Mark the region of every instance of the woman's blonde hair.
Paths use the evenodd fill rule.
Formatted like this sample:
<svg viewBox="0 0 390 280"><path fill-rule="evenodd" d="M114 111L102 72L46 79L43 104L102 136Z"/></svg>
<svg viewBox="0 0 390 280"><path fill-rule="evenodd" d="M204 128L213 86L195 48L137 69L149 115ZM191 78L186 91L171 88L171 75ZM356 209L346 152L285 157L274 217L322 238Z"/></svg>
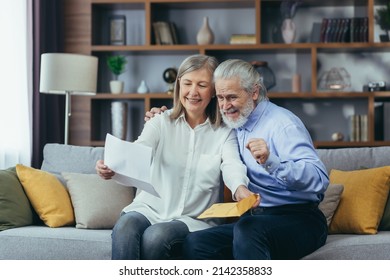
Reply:
<svg viewBox="0 0 390 280"><path fill-rule="evenodd" d="M186 110L180 101L180 78L187 73L189 73L201 69L207 69L210 73L212 84L212 96L215 97L215 90L214 83L212 77L213 74L218 65L218 62L215 57L204 55L199 54L187 57L180 65L175 83L174 90L174 104L172 112L170 116L172 119L176 119ZM219 110L218 103L216 98L211 98L210 102L207 106L205 111L211 123L218 127L221 123L222 119L221 114Z"/></svg>

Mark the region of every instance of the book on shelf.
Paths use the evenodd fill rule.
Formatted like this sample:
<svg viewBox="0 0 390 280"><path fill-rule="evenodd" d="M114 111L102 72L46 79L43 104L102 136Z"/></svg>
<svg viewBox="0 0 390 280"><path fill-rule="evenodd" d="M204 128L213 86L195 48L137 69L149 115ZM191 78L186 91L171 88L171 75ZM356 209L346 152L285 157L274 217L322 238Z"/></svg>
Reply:
<svg viewBox="0 0 390 280"><path fill-rule="evenodd" d="M323 18L322 21L320 32L320 42L327 42L325 41L327 28L328 24L328 20L329 22L328 18Z"/></svg>
<svg viewBox="0 0 390 280"><path fill-rule="evenodd" d="M319 43L321 42L322 30L322 22L314 22L312 28L310 35L310 42L315 43Z"/></svg>
<svg viewBox="0 0 390 280"><path fill-rule="evenodd" d="M157 24L157 22L153 22L152 24L153 28L153 31L155 43L157 45L161 45L160 34L159 35L159 30L158 30L159 28Z"/></svg>
<svg viewBox="0 0 390 280"><path fill-rule="evenodd" d="M354 17L352 18L323 18L322 21L320 31L320 42L326 43L337 42L368 42L368 17Z"/></svg>
<svg viewBox="0 0 390 280"><path fill-rule="evenodd" d="M232 34L230 38L230 44L256 44L256 38L255 34Z"/></svg>
<svg viewBox="0 0 390 280"><path fill-rule="evenodd" d="M326 27L324 37L324 41L322 42L326 42L324 43L330 42L331 34L332 34L332 30L331 30L333 26L333 19L328 19Z"/></svg>
<svg viewBox="0 0 390 280"><path fill-rule="evenodd" d="M177 30L176 26L174 22L169 22L170 30L172 35L173 43L174 44L179 44L178 36L177 34Z"/></svg>
<svg viewBox="0 0 390 280"><path fill-rule="evenodd" d="M367 17L364 17L360 18L360 23L359 38L359 42L368 42L368 19Z"/></svg>
<svg viewBox="0 0 390 280"><path fill-rule="evenodd" d="M375 136L375 141L383 141L384 139L384 106L383 102L376 102L374 105L374 121L375 133L374 138Z"/></svg>
<svg viewBox="0 0 390 280"><path fill-rule="evenodd" d="M344 18L340 18L338 23L337 34L336 32L335 42L345 42L346 38L346 34L348 31L348 20L350 19Z"/></svg>
<svg viewBox="0 0 390 280"><path fill-rule="evenodd" d="M336 42L337 36L339 29L339 27L341 19L339 18L333 18L335 19L331 19L330 30L328 36L328 42Z"/></svg>
<svg viewBox="0 0 390 280"><path fill-rule="evenodd" d="M355 142L364 142L368 141L368 116L365 114L361 115L354 115L350 116L350 141Z"/></svg>
<svg viewBox="0 0 390 280"><path fill-rule="evenodd" d="M172 22L160 21L156 21L158 22L153 22L152 27L153 25L153 31L155 39L155 43L158 45L169 45L178 44L178 38L175 24Z"/></svg>
<svg viewBox="0 0 390 280"><path fill-rule="evenodd" d="M341 40L340 42L348 42L348 38L350 26L351 19L349 18L345 18L344 21L342 29Z"/></svg>

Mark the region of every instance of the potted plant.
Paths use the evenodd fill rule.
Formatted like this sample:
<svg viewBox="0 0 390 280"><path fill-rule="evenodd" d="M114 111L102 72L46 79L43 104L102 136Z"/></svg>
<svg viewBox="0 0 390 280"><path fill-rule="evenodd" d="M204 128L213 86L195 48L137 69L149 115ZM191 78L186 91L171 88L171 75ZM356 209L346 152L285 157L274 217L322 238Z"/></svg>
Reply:
<svg viewBox="0 0 390 280"><path fill-rule="evenodd" d="M124 83L123 82L118 80L118 76L124 72L125 72L125 66L127 62L125 56L117 55L113 55L115 56L109 56L107 59L107 64L110 70L113 74L115 79L110 81L110 87L111 93L117 94L123 92L123 87Z"/></svg>
<svg viewBox="0 0 390 280"><path fill-rule="evenodd" d="M388 1L385 7L380 8L377 10L377 14L375 15L375 19L380 28L386 32L386 34L384 35L380 35L381 41L389 41L390 21L390 1Z"/></svg>

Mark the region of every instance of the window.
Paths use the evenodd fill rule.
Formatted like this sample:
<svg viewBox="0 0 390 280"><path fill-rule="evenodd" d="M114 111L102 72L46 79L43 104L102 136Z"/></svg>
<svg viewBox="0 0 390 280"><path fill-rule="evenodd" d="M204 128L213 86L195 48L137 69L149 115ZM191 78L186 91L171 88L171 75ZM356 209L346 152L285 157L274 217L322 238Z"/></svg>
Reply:
<svg viewBox="0 0 390 280"><path fill-rule="evenodd" d="M3 2L0 11L0 34L1 38L0 51L1 57L0 70L0 83L1 87L0 94L0 168L4 169L20 163L27 165L31 165L32 127L32 34L32 6L32 1L18 0Z"/></svg>

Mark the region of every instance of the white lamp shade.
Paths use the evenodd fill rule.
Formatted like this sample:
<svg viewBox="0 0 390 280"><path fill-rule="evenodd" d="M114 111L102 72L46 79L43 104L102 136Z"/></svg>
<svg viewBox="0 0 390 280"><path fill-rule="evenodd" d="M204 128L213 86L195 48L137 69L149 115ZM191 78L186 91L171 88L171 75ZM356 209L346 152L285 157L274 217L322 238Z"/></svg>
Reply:
<svg viewBox="0 0 390 280"><path fill-rule="evenodd" d="M64 94L67 92L71 94L84 95L93 95L96 93L97 81L98 57L77 54L63 53L46 53L41 55L40 84L40 92L45 93L60 94Z"/></svg>

